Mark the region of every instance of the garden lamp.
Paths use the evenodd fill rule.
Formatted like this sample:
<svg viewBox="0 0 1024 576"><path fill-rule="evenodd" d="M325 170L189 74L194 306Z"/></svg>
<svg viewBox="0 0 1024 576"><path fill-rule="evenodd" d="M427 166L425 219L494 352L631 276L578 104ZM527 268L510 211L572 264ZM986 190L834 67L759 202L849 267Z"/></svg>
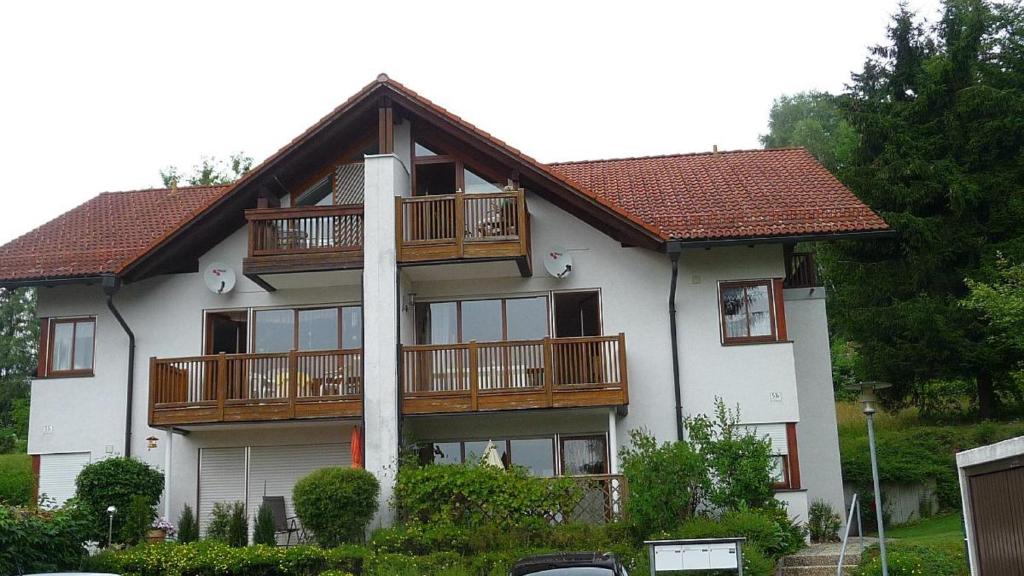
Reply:
<svg viewBox="0 0 1024 576"><path fill-rule="evenodd" d="M889 383L869 381L852 385L849 387L860 391L859 401L863 404L863 412L867 419L869 448L872 473L876 515L878 530L881 566L883 576L888 576L888 570L880 485L879 481L873 420L876 409L875 405L878 399L875 391L892 387Z"/></svg>
<svg viewBox="0 0 1024 576"><path fill-rule="evenodd" d="M107 508L107 512L109 517L108 532L108 548L110 548L112 544L112 536L113 518L117 511L116 507L111 505Z"/></svg>

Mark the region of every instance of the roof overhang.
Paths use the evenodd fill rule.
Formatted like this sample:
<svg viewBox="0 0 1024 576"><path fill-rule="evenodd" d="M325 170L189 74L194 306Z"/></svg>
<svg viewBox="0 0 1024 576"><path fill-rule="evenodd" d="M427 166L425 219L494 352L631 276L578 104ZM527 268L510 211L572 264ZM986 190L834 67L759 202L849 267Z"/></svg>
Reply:
<svg viewBox="0 0 1024 576"><path fill-rule="evenodd" d="M897 237L897 231L890 229L885 230L863 231L828 233L814 233L799 235L790 235L730 238L716 239L677 239L669 240L666 244L666 250L671 253L687 249L707 249L717 247L740 246L747 246L759 244L793 244L802 242L821 241L856 240L873 240L888 239Z"/></svg>

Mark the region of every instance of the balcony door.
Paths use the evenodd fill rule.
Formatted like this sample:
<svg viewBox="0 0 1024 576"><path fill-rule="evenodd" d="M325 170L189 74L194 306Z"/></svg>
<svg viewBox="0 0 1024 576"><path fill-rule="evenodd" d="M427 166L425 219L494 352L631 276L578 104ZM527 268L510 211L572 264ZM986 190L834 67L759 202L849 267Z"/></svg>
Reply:
<svg viewBox="0 0 1024 576"><path fill-rule="evenodd" d="M599 291L584 291L558 292L554 294L554 322L556 338L575 338L602 335ZM604 381L602 351L601 345L596 342L569 342L560 343L553 348L552 355L554 374L556 384L576 385Z"/></svg>

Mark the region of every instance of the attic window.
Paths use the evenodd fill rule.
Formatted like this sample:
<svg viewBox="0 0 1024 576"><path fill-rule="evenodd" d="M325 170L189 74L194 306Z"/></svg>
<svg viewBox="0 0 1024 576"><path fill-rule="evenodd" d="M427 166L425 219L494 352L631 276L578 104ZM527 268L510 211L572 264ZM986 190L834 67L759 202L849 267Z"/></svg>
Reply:
<svg viewBox="0 0 1024 576"><path fill-rule="evenodd" d="M439 154L419 143L415 143L415 156L419 157L430 156L436 156Z"/></svg>

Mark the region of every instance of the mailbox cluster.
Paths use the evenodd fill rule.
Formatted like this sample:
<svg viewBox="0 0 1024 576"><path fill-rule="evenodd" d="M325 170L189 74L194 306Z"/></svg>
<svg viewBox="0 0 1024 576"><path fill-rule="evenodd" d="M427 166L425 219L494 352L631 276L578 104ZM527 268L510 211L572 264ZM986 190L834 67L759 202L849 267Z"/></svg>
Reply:
<svg viewBox="0 0 1024 576"><path fill-rule="evenodd" d="M645 542L649 548L651 570L652 576L659 572L718 569L735 570L742 576L742 546L743 538L670 540Z"/></svg>

